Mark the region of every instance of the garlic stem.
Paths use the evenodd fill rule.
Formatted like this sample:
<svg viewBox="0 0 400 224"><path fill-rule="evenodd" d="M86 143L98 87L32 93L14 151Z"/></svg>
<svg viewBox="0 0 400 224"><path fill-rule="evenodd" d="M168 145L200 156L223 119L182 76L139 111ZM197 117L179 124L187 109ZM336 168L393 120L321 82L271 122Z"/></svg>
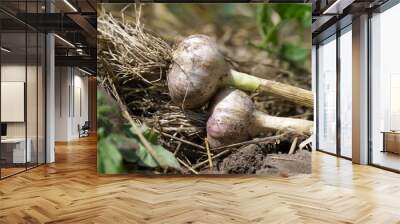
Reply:
<svg viewBox="0 0 400 224"><path fill-rule="evenodd" d="M258 135L266 130L275 130L292 131L298 134L311 135L313 127L313 122L308 120L292 118L272 116L259 111L254 111L252 118L252 127L249 131L251 136L255 136Z"/></svg>
<svg viewBox="0 0 400 224"><path fill-rule="evenodd" d="M231 69L229 74L225 80L225 84L245 91L254 92L258 92L262 94L268 93L276 95L281 97L287 100L298 104L306 107L313 108L313 95L311 91L307 90L297 87L261 78L244 73L236 71Z"/></svg>

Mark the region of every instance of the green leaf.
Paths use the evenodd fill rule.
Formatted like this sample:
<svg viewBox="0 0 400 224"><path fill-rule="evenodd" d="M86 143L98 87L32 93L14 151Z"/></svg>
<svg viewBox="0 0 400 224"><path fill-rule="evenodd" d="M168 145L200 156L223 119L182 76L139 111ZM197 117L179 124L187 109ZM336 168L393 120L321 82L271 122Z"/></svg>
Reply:
<svg viewBox="0 0 400 224"><path fill-rule="evenodd" d="M140 127L135 127L123 120L120 109L116 106L115 102L102 91L98 91L98 96L98 153L97 161L99 173L120 173L126 171L124 167L127 163L136 165L138 166L126 166L129 167L135 167L140 166L150 168L170 168L178 170L180 169L180 165L175 157L172 153L161 146L159 142L159 135L151 129L145 126ZM144 146L143 142L139 141L139 136L135 135L139 130L152 147L160 160L160 165ZM137 130L132 129L137 128Z"/></svg>
<svg viewBox="0 0 400 224"><path fill-rule="evenodd" d="M256 13L257 26L260 34L262 38L262 42L259 47L266 48L268 43L272 38L272 41L276 40L275 36L273 36L274 34L272 33L275 28L276 24L275 25L272 19L273 10L272 10L270 5L266 5L265 4L261 5L258 5Z"/></svg>
<svg viewBox="0 0 400 224"><path fill-rule="evenodd" d="M143 125L140 130L145 138L151 143L154 144L159 144L159 134L151 129ZM128 137L134 138L138 138L139 137L135 134L135 130L132 130L133 127L129 124L124 124L123 127L123 129L125 133Z"/></svg>
<svg viewBox="0 0 400 224"><path fill-rule="evenodd" d="M144 128L143 134L144 136L150 143L155 144L159 144L159 135L151 129L146 127L142 127Z"/></svg>
<svg viewBox="0 0 400 224"><path fill-rule="evenodd" d="M147 167L155 168L158 167L164 167L172 168L178 170L180 169L180 166L174 154L164 148L160 145L152 145L152 147L155 151L157 155L161 160L159 165L152 155L148 152L146 148L141 144L139 150L136 151L137 155L138 156L140 160L139 165Z"/></svg>
<svg viewBox="0 0 400 224"><path fill-rule="evenodd" d="M288 44L284 44L281 49L281 53L280 53L284 59L294 62L303 62L308 56L309 50L298 46L296 45Z"/></svg>
<svg viewBox="0 0 400 224"><path fill-rule="evenodd" d="M116 146L119 150L124 160L131 163L137 163L140 159L137 155L136 151L139 149L140 145L136 139L134 138L129 138L123 135L119 135L115 137L114 140Z"/></svg>
<svg viewBox="0 0 400 224"><path fill-rule="evenodd" d="M119 151L115 145L112 139L112 137L108 137L104 139L101 139L98 143L98 171L101 173L111 174L115 174L123 172L122 161L122 157Z"/></svg>
<svg viewBox="0 0 400 224"><path fill-rule="evenodd" d="M143 145L144 144L140 144L140 146L138 150L136 152L137 155L140 160L139 161L139 165L147 167L155 168L158 167L158 164L156 160L154 159Z"/></svg>
<svg viewBox="0 0 400 224"><path fill-rule="evenodd" d="M256 17L257 25L262 41L252 45L258 48L264 49L269 52L270 55L273 55L289 62L293 67L302 67L307 62L311 49L306 49L301 47L304 41L304 29L310 29L312 17L312 8L311 4L302 4L284 3L282 4L265 4L257 6L257 13ZM293 29L292 34L288 35L286 27Z"/></svg>
<svg viewBox="0 0 400 224"><path fill-rule="evenodd" d="M311 27L312 21L312 15L311 11L307 11L304 16L303 16L301 20L302 20L302 24L304 28L308 28Z"/></svg>
<svg viewBox="0 0 400 224"><path fill-rule="evenodd" d="M140 160L139 156L138 158L137 152L136 154L137 149L120 149L120 152L126 162L133 163L138 163Z"/></svg>
<svg viewBox="0 0 400 224"><path fill-rule="evenodd" d="M159 157L162 158L162 162L163 162L162 166L176 169L177 170L181 169L180 165L176 158L174 154L164 148L160 145L158 145L153 147L156 151Z"/></svg>
<svg viewBox="0 0 400 224"><path fill-rule="evenodd" d="M278 13L281 16L282 20L297 19L298 19L302 20L303 18L308 16L311 12L312 8L311 4L305 4L301 3L299 4L287 3L285 4L273 4L274 8Z"/></svg>
<svg viewBox="0 0 400 224"><path fill-rule="evenodd" d="M98 137L99 139L104 138L109 134L117 132L122 122L122 119L119 108L116 104L116 102L103 91L99 90L98 92L97 90L97 115Z"/></svg>

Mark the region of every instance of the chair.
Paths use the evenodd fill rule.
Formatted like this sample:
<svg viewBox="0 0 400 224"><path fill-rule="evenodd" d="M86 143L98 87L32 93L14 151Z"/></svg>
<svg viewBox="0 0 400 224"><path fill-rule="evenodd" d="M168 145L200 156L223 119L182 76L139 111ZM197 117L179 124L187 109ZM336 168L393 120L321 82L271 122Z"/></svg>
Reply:
<svg viewBox="0 0 400 224"><path fill-rule="evenodd" d="M80 125L78 125L79 137L79 138L84 137L90 136L89 135L90 124L89 121L85 121L85 122L80 128Z"/></svg>

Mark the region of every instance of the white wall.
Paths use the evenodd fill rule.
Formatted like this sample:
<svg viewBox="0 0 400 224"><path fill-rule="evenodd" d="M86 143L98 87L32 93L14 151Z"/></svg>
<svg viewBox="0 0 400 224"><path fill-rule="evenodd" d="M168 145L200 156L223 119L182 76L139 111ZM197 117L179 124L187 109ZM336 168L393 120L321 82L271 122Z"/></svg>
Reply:
<svg viewBox="0 0 400 224"><path fill-rule="evenodd" d="M1 68L1 81L16 81L25 82L25 74L26 74L25 70L26 68L24 63L24 65L14 64L9 64L7 65L2 65ZM12 123L7 123L7 137L25 137L25 122L10 122ZM1 110L7 110L7 108L1 108Z"/></svg>
<svg viewBox="0 0 400 224"><path fill-rule="evenodd" d="M23 65L17 64L3 64L1 67L1 81L6 81L4 82L12 81L25 82L26 68L24 63ZM10 137L25 137L25 122L7 122L7 136ZM28 65L28 71L32 69L32 67ZM1 108L1 110L7 110L7 108ZM26 95L34 95L29 93ZM31 120L29 116L27 120Z"/></svg>
<svg viewBox="0 0 400 224"><path fill-rule="evenodd" d="M87 122L88 120L88 79L86 76L82 76L83 73L79 72L77 76L76 71L78 70L75 70L74 80L73 84L74 88L74 93L73 91L74 96L72 96L74 100L74 108L72 108L72 112L73 118L71 121L71 125L72 129L71 131L71 135L75 138L79 137L78 128L78 124L82 126L86 120Z"/></svg>
<svg viewBox="0 0 400 224"><path fill-rule="evenodd" d="M79 138L78 125L83 125L85 121L88 121L88 79L82 72L75 68L71 67L56 67L56 76L55 107L55 129L56 127L55 138L56 141L70 141Z"/></svg>
<svg viewBox="0 0 400 224"><path fill-rule="evenodd" d="M24 82L26 85L26 108L24 101L22 107L19 112L25 114L26 111L26 120L19 122L5 122L7 125L7 137L12 138L24 138L25 134L29 140L32 153L32 162L36 162L37 157L39 159L38 163L44 163L44 153L45 148L44 135L45 134L44 127L45 123L44 116L44 91L43 87L44 85L43 81L44 75L42 72L42 67L33 66L31 65L25 66L25 64L12 63L8 64L2 64L1 69L1 82ZM16 113L16 111L8 111L16 108L6 107L2 106L1 111L8 113ZM20 90L22 95L24 94L24 90ZM2 98L7 97L7 95L2 95Z"/></svg>
<svg viewBox="0 0 400 224"><path fill-rule="evenodd" d="M68 67L56 67L55 70L55 141L68 141L68 127L69 129L68 120L69 114L68 109L69 107L68 102L69 98L68 94L69 90L68 90L70 82L69 69Z"/></svg>

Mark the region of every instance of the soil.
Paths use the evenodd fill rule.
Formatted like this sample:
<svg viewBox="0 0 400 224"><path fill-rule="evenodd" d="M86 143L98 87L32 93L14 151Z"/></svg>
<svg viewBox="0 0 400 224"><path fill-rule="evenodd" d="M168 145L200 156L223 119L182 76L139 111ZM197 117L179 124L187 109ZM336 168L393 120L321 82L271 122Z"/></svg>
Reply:
<svg viewBox="0 0 400 224"><path fill-rule="evenodd" d="M311 174L311 152L304 150L300 150L294 154L270 154L264 159L263 164L260 170L257 170L256 174L270 175L289 176L300 174Z"/></svg>
<svg viewBox="0 0 400 224"><path fill-rule="evenodd" d="M288 155L290 154L271 153L264 145L252 144L238 150L225 158L211 170L204 170L200 173L207 174L250 174L271 175L287 177L303 173L311 173L311 153L306 150L299 150L294 154Z"/></svg>
<svg viewBox="0 0 400 224"><path fill-rule="evenodd" d="M245 147L225 158L220 165L219 169L224 171L228 174L255 174L257 170L261 169L265 155L265 153L261 147L255 144L252 144Z"/></svg>

